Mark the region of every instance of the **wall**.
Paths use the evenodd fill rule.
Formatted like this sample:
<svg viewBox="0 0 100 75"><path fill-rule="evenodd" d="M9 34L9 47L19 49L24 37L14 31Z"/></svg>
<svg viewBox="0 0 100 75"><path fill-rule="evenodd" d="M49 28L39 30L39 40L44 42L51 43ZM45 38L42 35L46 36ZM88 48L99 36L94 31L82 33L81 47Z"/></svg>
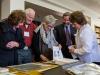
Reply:
<svg viewBox="0 0 100 75"><path fill-rule="evenodd" d="M69 11L69 10L61 8L62 7L57 6L54 4L47 2L49 0L24 0L26 1L40 6L50 9L52 9L52 10L64 13L64 12Z"/></svg>
<svg viewBox="0 0 100 75"><path fill-rule="evenodd" d="M25 7L24 2L25 1L38 5L52 10L62 13L69 11L70 12L77 10L81 10L84 14L85 12L85 15L90 17L91 19L91 25L93 29L96 21L95 20L99 15L100 17L100 14L98 14L94 11L93 11L78 3L73 0L2 0L2 2L1 7L2 5L1 11L2 9L1 14L1 18L3 19L7 17L11 11L16 9L20 9L24 10L24 5Z"/></svg>
<svg viewBox="0 0 100 75"><path fill-rule="evenodd" d="M96 12L91 10L84 6L78 3L74 0L25 0L25 1L35 4L48 8L56 11L61 12L63 13L67 11L71 12L74 11L79 10L85 13L87 16L92 17L96 17L100 16L100 14L96 13Z"/></svg>
<svg viewBox="0 0 100 75"><path fill-rule="evenodd" d="M10 10L10 0L2 0L1 5L2 9L1 7L1 19L3 19L7 18L8 14L9 16Z"/></svg>
<svg viewBox="0 0 100 75"><path fill-rule="evenodd" d="M1 19L1 0L0 1L0 21Z"/></svg>
<svg viewBox="0 0 100 75"><path fill-rule="evenodd" d="M10 12L17 9L22 10L24 10L25 9L24 0L10 0Z"/></svg>
<svg viewBox="0 0 100 75"><path fill-rule="evenodd" d="M62 22L61 21L60 18L61 20L62 19L61 14L63 13L58 14L60 13L53 10L40 6L32 3L26 2L25 3L25 9L28 8L33 8L35 11L36 12L35 19L36 20L41 22L44 17L44 16L49 15L54 15L55 18L60 19L58 20L56 21L56 25L57 25Z"/></svg>
<svg viewBox="0 0 100 75"><path fill-rule="evenodd" d="M0 21L1 19L1 0L0 2Z"/></svg>
<svg viewBox="0 0 100 75"><path fill-rule="evenodd" d="M100 14L96 13L96 12L91 10L84 6L78 3L73 0L24 0L26 1L40 6L45 7L49 9L51 9L55 11L63 13L68 11L71 12L78 10L82 11L85 15L91 18L91 25L92 29L94 29L95 21L95 20L99 15L100 17ZM93 21L93 22L92 23L92 21Z"/></svg>
<svg viewBox="0 0 100 75"><path fill-rule="evenodd" d="M1 5L2 9L1 7L1 19L3 19L7 18L11 11L18 9L24 10L24 0L2 0Z"/></svg>

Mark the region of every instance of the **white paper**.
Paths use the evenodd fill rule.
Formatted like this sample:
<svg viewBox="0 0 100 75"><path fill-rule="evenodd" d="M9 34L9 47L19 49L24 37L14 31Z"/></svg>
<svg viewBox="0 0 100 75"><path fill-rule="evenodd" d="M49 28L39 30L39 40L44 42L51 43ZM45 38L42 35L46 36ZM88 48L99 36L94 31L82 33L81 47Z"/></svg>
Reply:
<svg viewBox="0 0 100 75"><path fill-rule="evenodd" d="M76 62L78 62L78 60L66 58L62 58L64 59L57 60L56 59L55 64L64 65L64 64L68 64Z"/></svg>
<svg viewBox="0 0 100 75"><path fill-rule="evenodd" d="M73 72L74 73L76 74L74 75L100 75L100 66L93 63L83 63L85 64L76 65L69 68L67 69Z"/></svg>
<svg viewBox="0 0 100 75"><path fill-rule="evenodd" d="M10 70L7 68L1 68L0 66L0 73L7 72Z"/></svg>
<svg viewBox="0 0 100 75"><path fill-rule="evenodd" d="M29 32L24 32L24 36L29 37Z"/></svg>
<svg viewBox="0 0 100 75"><path fill-rule="evenodd" d="M17 75L9 72L8 72L6 73L0 73L0 75Z"/></svg>
<svg viewBox="0 0 100 75"><path fill-rule="evenodd" d="M63 56L61 50L58 46L53 46L53 60L59 60L63 59Z"/></svg>

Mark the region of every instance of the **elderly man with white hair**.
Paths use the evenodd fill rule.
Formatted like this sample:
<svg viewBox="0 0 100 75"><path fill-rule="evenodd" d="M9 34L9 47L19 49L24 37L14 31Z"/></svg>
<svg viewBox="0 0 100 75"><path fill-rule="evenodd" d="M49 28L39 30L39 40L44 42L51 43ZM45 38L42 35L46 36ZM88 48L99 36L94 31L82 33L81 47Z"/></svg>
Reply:
<svg viewBox="0 0 100 75"><path fill-rule="evenodd" d="M32 49L31 48L32 40L34 33L33 35L35 28L36 30L36 26L32 21L34 20L35 16L35 10L30 8L28 8L25 10L26 16L26 22L23 24L19 25L19 27L22 31L23 36L25 45L24 49L19 50L18 53L18 60L19 64L27 63L32 62L32 52L31 54Z"/></svg>

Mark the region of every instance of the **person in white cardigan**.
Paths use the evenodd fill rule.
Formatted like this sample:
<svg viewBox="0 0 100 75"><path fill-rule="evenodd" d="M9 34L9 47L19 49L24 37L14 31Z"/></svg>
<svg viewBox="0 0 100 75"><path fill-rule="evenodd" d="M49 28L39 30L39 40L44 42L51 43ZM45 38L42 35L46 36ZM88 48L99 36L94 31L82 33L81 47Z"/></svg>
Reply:
<svg viewBox="0 0 100 75"><path fill-rule="evenodd" d="M76 48L75 48L72 46L69 51L72 53L73 53L78 56L80 61L87 63L94 62L96 62L100 64L99 61L100 63L100 49L98 43L97 44L96 34L92 29L90 25L88 24L86 19L83 13L79 11L74 11L76 12L71 13L70 20L73 24L77 30L76 39Z"/></svg>

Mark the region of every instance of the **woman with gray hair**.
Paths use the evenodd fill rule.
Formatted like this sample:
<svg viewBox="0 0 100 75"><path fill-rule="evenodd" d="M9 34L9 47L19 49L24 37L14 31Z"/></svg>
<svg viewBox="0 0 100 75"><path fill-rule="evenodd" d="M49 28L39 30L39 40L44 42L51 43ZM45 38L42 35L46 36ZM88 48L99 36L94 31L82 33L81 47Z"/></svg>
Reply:
<svg viewBox="0 0 100 75"><path fill-rule="evenodd" d="M52 46L53 47L54 46L58 46L59 45L55 38L55 33L56 33L54 29L54 25L55 25L57 19L52 15L49 15L45 16L40 26L35 30L37 34L35 35L37 36L35 40L34 38L35 42L35 46L34 46L35 48L34 49L39 51L35 51L35 59L38 60L39 58L36 57L40 57L41 60L42 59L44 61L52 60L53 56ZM38 46L36 46L37 45L38 43Z"/></svg>

